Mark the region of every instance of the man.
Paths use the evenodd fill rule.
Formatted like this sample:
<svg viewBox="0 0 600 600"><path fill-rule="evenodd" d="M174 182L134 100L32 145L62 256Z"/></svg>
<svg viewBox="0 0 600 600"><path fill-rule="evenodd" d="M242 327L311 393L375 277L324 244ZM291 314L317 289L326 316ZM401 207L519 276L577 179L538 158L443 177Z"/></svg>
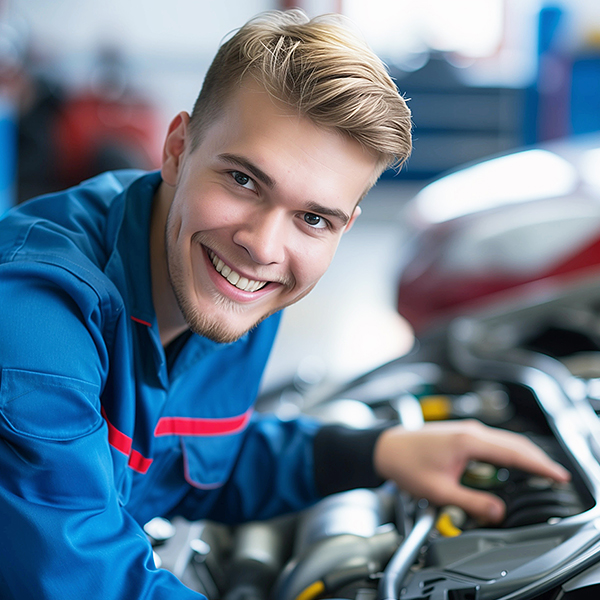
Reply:
<svg viewBox="0 0 600 600"><path fill-rule="evenodd" d="M0 585L3 598L197 599L167 571L156 569L141 525L156 515L239 521L266 517L303 508L327 494L358 486L374 486L391 477L406 490L441 504L456 503L482 519L499 520L504 507L496 497L462 488L458 482L470 458L512 465L563 481L569 475L525 438L472 423L430 426L418 431L355 432L302 419L288 423L252 414L252 405L282 309L306 295L327 269L342 234L350 228L360 213L358 204L386 166L404 161L410 150L410 114L378 59L341 26L325 18L310 23L300 12L270 13L248 23L218 51L191 117L181 112L169 126L160 173L120 172L106 174L61 193L29 202L6 216L0 225L0 369L0 509L3 516Z"/></svg>

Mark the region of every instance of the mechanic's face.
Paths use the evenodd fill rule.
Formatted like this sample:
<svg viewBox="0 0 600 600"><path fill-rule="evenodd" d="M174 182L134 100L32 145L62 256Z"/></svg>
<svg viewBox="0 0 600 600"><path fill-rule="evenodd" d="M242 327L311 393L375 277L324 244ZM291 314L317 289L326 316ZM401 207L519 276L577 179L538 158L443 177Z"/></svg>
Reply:
<svg viewBox="0 0 600 600"><path fill-rule="evenodd" d="M270 314L297 301L310 291L328 268L343 232L348 230L359 212L357 203L368 187L376 168L376 158L358 143L330 130L320 128L273 99L255 84L249 84L234 95L217 121L206 130L198 147L191 151L188 129L188 114L182 113L172 122L166 142L162 173L164 182L175 190L166 228L167 260L171 282L179 307L188 325L196 332L221 342L233 342Z"/></svg>

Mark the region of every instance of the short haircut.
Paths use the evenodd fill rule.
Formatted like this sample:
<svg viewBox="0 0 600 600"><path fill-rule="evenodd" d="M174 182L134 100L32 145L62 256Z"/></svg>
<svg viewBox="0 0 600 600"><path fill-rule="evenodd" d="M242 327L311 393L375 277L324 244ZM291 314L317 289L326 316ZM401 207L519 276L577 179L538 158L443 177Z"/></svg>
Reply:
<svg viewBox="0 0 600 600"><path fill-rule="evenodd" d="M220 47L207 73L200 93L194 106L190 121L192 148L197 147L205 130L219 115L231 94L238 90L244 77L251 76L273 97L288 104L319 126L334 129L357 141L378 157L378 177L384 169L393 166L399 168L409 156L412 148L411 135L412 125L410 111L382 62L359 36L355 34L339 15L323 15L310 20L300 9L286 11L269 11L250 20Z"/></svg>

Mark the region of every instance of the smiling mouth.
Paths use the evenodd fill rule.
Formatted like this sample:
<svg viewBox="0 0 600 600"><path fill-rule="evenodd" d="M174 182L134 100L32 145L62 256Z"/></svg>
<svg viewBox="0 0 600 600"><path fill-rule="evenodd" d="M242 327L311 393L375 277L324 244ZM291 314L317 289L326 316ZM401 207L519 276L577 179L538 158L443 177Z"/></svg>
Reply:
<svg viewBox="0 0 600 600"><path fill-rule="evenodd" d="M270 282L253 280L241 276L227 265L213 252L207 248L208 255L217 272L231 284L243 291L250 292L255 292L266 286Z"/></svg>

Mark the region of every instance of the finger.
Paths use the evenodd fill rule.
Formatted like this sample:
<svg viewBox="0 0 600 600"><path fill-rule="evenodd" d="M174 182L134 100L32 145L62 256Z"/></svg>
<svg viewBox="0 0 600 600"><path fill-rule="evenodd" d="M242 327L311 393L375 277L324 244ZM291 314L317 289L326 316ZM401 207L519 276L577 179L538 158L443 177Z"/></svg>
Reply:
<svg viewBox="0 0 600 600"><path fill-rule="evenodd" d="M560 482L566 482L570 480L571 475L564 467L552 459L538 446L524 436L507 432L498 432L494 440L489 440L485 443L478 443L474 448L471 456L475 459L489 462L498 466L515 467L539 475L551 478Z"/></svg>
<svg viewBox="0 0 600 600"><path fill-rule="evenodd" d="M502 521L505 515L506 507L503 501L495 495L489 493L460 486L457 486L450 490L447 496L448 501L444 504L452 504L461 508L467 513L479 521L483 524L496 524Z"/></svg>

